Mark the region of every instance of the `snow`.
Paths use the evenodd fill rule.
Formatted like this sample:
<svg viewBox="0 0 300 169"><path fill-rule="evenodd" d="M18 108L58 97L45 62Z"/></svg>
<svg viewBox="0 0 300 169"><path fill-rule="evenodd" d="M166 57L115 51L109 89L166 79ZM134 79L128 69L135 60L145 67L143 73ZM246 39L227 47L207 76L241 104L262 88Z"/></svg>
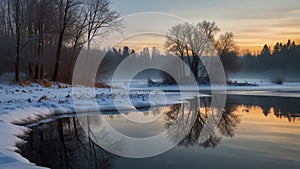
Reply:
<svg viewBox="0 0 300 169"><path fill-rule="evenodd" d="M254 83L258 85L256 86L226 86L226 87L219 85L199 85L199 90L204 92L206 91L210 91L212 88L215 92L224 93L225 93L233 95L242 95L249 96L253 95L258 96L264 96L285 97L289 97L300 98L300 82L287 82L282 85L279 85L268 82L263 82L261 83ZM175 92L179 90L177 86L155 86L149 87L148 88L146 84L135 84L137 85L132 85L132 88L136 90L141 90L146 88L149 90L160 90L168 92ZM191 90L190 89L189 86L182 86L183 91L187 92Z"/></svg>
<svg viewBox="0 0 300 169"><path fill-rule="evenodd" d="M50 88L46 88L36 84L32 84L31 86L23 87L2 82L0 84L0 137L0 168L41 168L30 162L19 154L16 144L25 142L18 136L23 136L31 130L28 128L17 125L17 124L33 122L48 118L56 114L66 114L75 112L74 103L76 104L76 112L94 112L99 110L108 111L116 109L115 103L117 103L119 109L126 110L132 110L134 107L141 108L152 106L167 105L181 102L184 100L192 98L196 96L205 96L202 94L196 95L188 85L181 88L185 91L181 96L177 86L159 86L149 87L144 84L136 84L131 86L131 90L115 89L111 93L110 89L98 89L83 87L74 87L73 90L77 92L72 94L72 87L68 85L63 85L67 88L59 88L57 84ZM244 86L240 87L230 86L226 86L226 92L230 94L243 95L270 96L287 97L300 97L300 83L286 83L283 85L277 85L265 83L258 86ZM200 91L209 91L212 87L215 91L223 92L224 86L213 85L215 86L204 85L199 87ZM131 104L125 101L129 94Z"/></svg>
<svg viewBox="0 0 300 169"><path fill-rule="evenodd" d="M227 94L237 95L256 96L264 96L283 97L296 98L300 98L300 83L298 82L287 82L282 85L280 85L269 83L264 83L260 84L256 87L255 85L254 87L248 86L237 87L231 86L227 87Z"/></svg>
<svg viewBox="0 0 300 169"><path fill-rule="evenodd" d="M31 86L23 87L7 83L1 83L0 86L0 129L0 168L40 168L21 156L17 151L19 151L16 145L25 142L20 137L31 131L29 128L20 126L17 124L32 123L59 114L67 114L75 112L74 104L76 99L76 112L94 112L100 110L108 111L117 109L115 105L117 103L119 109L126 110L132 110L136 108L142 108L151 106L155 106L178 103L183 99L189 99L195 97L195 95L188 93L181 97L179 92L175 93L167 93L165 101L159 102L155 102L155 99L159 100L163 100L163 95L158 91L152 92L148 90L137 90L127 91L123 89L116 89L112 92L108 89L80 87L76 87L72 88L68 85L63 85L67 88L59 88L57 83L50 88L46 88L36 84L32 84ZM132 105L127 102L124 102L129 95ZM148 99L152 97L152 102Z"/></svg>
<svg viewBox="0 0 300 169"><path fill-rule="evenodd" d="M17 154L18 149L15 145L19 143L24 143L24 141L18 137L23 135L30 131L29 128L24 127L12 124L13 121L17 121L18 118L23 118L17 116L22 114L24 118L24 116L21 111L12 111L11 113L7 114L1 115L0 128L1 128L0 135L1 139L0 144L0 167L1 169L8 168L40 168L31 163L26 159L22 157L18 152ZM25 113L32 119L34 116L29 113ZM24 112L29 112L29 110L25 110ZM19 112L21 113L16 113Z"/></svg>

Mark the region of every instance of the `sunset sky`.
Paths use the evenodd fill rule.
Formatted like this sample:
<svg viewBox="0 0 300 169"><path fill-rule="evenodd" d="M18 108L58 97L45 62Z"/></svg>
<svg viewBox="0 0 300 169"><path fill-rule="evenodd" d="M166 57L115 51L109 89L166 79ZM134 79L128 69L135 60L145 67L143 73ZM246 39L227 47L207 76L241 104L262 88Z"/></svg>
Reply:
<svg viewBox="0 0 300 169"><path fill-rule="evenodd" d="M193 23L204 21L202 20L215 21L221 29L222 32L233 32L236 40L241 49L260 50L265 43L273 46L277 41L281 41L285 42L290 39L300 42L300 0L253 0L249 1L231 0L212 0L208 1L198 0L151 0L147 1L141 0L112 0L112 6L120 12L121 16L145 12L161 12L175 15ZM173 23L167 16L154 16L153 18L147 17L134 18L135 24L129 24L124 32L125 33L124 38L136 33L135 32L135 28L137 33L141 32L140 29L152 27L155 32L166 33L171 24L176 24L176 18ZM154 43L161 40L161 39L153 37L151 38ZM143 43L137 44L136 48ZM147 29L145 32L149 32Z"/></svg>

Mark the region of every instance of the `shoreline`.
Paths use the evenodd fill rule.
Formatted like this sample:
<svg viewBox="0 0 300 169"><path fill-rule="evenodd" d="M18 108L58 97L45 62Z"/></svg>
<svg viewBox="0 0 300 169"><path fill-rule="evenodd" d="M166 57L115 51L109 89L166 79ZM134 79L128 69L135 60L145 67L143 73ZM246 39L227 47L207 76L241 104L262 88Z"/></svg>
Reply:
<svg viewBox="0 0 300 169"><path fill-rule="evenodd" d="M0 168L42 168L32 163L18 153L19 150L17 146L19 144L23 144L24 140L20 137L25 137L30 131L30 127L26 127L25 123L34 125L53 117L66 116L74 116L76 115L71 94L72 90L70 87L66 88L58 88L56 85L51 88L46 88L35 84L28 87L23 87L14 85L0 84L0 91L3 96L1 99L0 108L0 126L2 129L0 133L1 140L0 143L0 160L1 158ZM300 89L297 85L287 86L279 86L265 86L245 88L246 87L233 87L227 88L226 94L231 95L250 96L273 97L296 98L300 98ZM143 88L136 88L132 90L133 101L132 102L135 107L144 108L148 108L151 106L145 98L149 96L149 91L159 89L157 88ZM115 111L114 103L108 89L98 89L95 90L100 97L96 99L97 103L103 103L102 111L109 113ZM175 104L197 96L189 94L189 92L182 98L178 97L180 93L172 88L172 86L166 86L172 89L165 93L167 93L168 100L167 105ZM94 112L100 108L98 107L94 107L90 104L93 99L93 96L83 95L87 93L83 93L81 112L88 112L83 114ZM127 111L131 111L133 107L124 105L122 108L127 109ZM44 95L47 95L47 99L40 102L37 101ZM125 95L118 93L120 95L117 101L121 102ZM201 95L201 91L199 97L203 96L206 97L209 95ZM274 89L275 87L279 87L279 89ZM27 100L31 97L30 102Z"/></svg>

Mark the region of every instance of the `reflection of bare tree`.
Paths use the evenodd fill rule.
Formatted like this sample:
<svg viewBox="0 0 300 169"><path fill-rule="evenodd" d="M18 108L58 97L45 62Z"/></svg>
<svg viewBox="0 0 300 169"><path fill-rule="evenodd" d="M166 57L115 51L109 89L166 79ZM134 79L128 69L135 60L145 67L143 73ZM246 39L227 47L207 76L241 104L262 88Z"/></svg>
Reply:
<svg viewBox="0 0 300 169"><path fill-rule="evenodd" d="M92 116L80 117L81 126L84 128L88 136L89 142L90 147L93 146L100 148L99 145L103 146L101 147L110 148L108 149L113 150L116 152L122 152L122 140L118 140L114 138L112 138L111 133L111 131L109 131L109 127L105 125L103 120L104 116L100 115L96 116ZM97 144L92 144L91 142L95 142Z"/></svg>
<svg viewBox="0 0 300 169"><path fill-rule="evenodd" d="M76 117L71 117L69 118L59 119L55 121L51 122L47 124L43 124L35 127L27 140L29 143L25 145L22 149L22 155L29 159L31 161L39 165L54 168L111 168L113 164L113 160L117 157L101 148L88 137L83 130ZM92 120L92 118L84 117L78 117L86 119L90 126L94 128L96 121Z"/></svg>
<svg viewBox="0 0 300 169"><path fill-rule="evenodd" d="M221 120L218 126L218 128L222 135L226 136L227 137L233 137L234 135L234 131L240 122L240 119L238 114L232 113L236 110L236 106L232 105L231 106L227 106L223 112Z"/></svg>
<svg viewBox="0 0 300 169"><path fill-rule="evenodd" d="M169 139L175 143L180 141L180 142L179 145L186 146L192 146L196 145L201 146L205 148L212 147L216 147L220 142L223 136L229 137L233 137L235 129L240 122L240 117L232 112L235 110L235 106L230 106L224 109L219 124L218 122L217 130L212 132L208 139L203 142L198 141L200 140L202 130L205 125L207 119L216 119L216 114L212 113L213 109L206 106L208 101L207 98L200 98L200 102L205 104L198 107L197 100L192 100L186 104L178 104L171 106L170 111L166 112L165 122L165 126L168 130ZM178 139L185 135L184 140L178 140ZM187 127L191 125L193 127Z"/></svg>

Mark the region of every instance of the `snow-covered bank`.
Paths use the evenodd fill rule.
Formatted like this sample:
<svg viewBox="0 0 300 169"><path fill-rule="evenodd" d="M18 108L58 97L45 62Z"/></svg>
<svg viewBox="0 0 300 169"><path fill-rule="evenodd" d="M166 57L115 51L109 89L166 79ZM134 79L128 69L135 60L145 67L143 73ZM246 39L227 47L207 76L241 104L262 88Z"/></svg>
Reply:
<svg viewBox="0 0 300 169"><path fill-rule="evenodd" d="M298 82L290 82L288 83L284 83L283 85L279 85L271 83L266 83L260 84L257 86L252 86L254 87L248 86L240 86L242 87L228 86L227 89L227 94L237 95L254 96L262 96L279 97L300 98L300 83Z"/></svg>
<svg viewBox="0 0 300 169"><path fill-rule="evenodd" d="M31 163L23 157L18 153L17 154L18 148L15 146L20 143L24 143L24 141L18 137L23 136L31 130L29 128L17 125L14 123L22 123L25 121L42 119L53 113L49 109L45 108L25 108L23 109L17 109L3 113L1 110L0 121L0 135L1 139L0 144L0 168L3 169L8 168L6 169L17 168L23 169L32 168L41 168L43 167L34 166L36 165Z"/></svg>
<svg viewBox="0 0 300 169"><path fill-rule="evenodd" d="M25 87L4 83L0 85L0 92L1 96L0 101L0 129L0 168L39 168L17 153L18 149L15 145L25 142L18 137L26 135L25 134L31 130L29 128L17 125L37 121L56 114L63 114L74 113L75 109L73 103L73 97L79 99L80 104L76 104L78 110L85 112L91 112L100 110L114 110L115 108L114 103L118 103L122 108L127 109L146 107L153 105L154 104L149 102L149 97L151 97L155 100L160 100L161 94L152 93L148 90L139 90L129 91L129 95L132 105L127 105L122 103L127 96L127 93L120 89L111 93L110 89L78 87L83 92L76 93L72 93L72 87L65 84L65 88L62 88L58 85L54 85L50 88L46 88L36 84ZM175 93L166 93L167 100L164 102L155 102L155 106L162 104L172 104L180 102L184 99L189 99L196 96L191 93L187 93L182 97L180 97L180 93ZM94 106L96 102L99 106ZM88 92L92 90L95 92Z"/></svg>
<svg viewBox="0 0 300 169"><path fill-rule="evenodd" d="M58 85L54 85L50 88L46 88L34 83L30 86L24 87L4 83L0 85L0 95L1 93L0 103L0 168L39 168L18 154L16 144L24 142L17 136L22 136L29 132L29 128L16 125L23 123L37 121L56 114L62 114L75 113L73 95L80 102L76 104L78 110L85 112L89 112L98 111L99 109L108 111L116 109L114 102L119 104L121 108L129 110L135 107L141 108L156 105L174 104L200 95L195 95L194 89L189 86L183 86L184 93L179 93L177 86L163 86L149 87L144 85L134 86L128 92L121 89L117 89L113 92L108 89L97 89L82 87L76 87L79 92L73 94L71 86L65 85L65 89ZM292 97L300 97L300 83L285 83L284 85L264 84L257 86L244 86L240 87L232 86L227 86L227 93L231 94L244 95ZM223 86L199 86L199 91L208 91L212 89L222 92ZM129 95L132 105L123 102ZM149 98L153 98L153 102L149 102ZM161 95L160 91L164 91L164 95ZM163 99L165 94L166 100Z"/></svg>
<svg viewBox="0 0 300 169"><path fill-rule="evenodd" d="M248 95L277 97L289 97L300 98L300 82L289 82L282 84L284 85L279 85L271 83L263 82L265 83L259 83L255 84L258 86L234 86L226 85L228 86L212 85L213 86L207 85L199 85L199 89L200 93L203 92L214 90L216 92L220 92L235 95L243 95L247 96ZM149 90L161 90L169 92L178 92L179 88L176 86L170 86L166 85L158 86L152 86L148 87L147 84L135 84L131 86L131 87L136 90L142 90L146 88ZM190 91L190 87L188 86L182 86L182 90L185 91Z"/></svg>

